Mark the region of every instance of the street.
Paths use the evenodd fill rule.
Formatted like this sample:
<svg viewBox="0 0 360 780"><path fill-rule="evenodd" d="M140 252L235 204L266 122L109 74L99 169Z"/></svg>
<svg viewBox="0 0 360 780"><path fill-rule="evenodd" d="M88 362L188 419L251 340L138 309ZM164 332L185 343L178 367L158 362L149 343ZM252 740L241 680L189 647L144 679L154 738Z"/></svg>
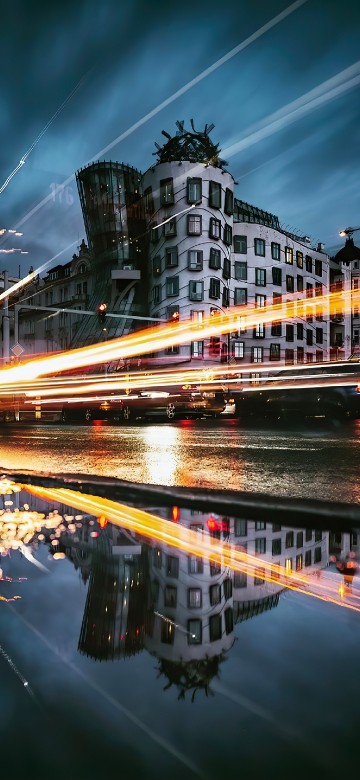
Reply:
<svg viewBox="0 0 360 780"><path fill-rule="evenodd" d="M84 473L115 477L135 482L227 489L352 502L358 502L360 495L358 464L360 448L360 420L340 424L330 421L317 421L284 426L276 423L272 426L263 423L245 427L233 417L217 420L204 420L112 426L101 424L65 426L61 425L2 426L0 432L0 465L9 469L32 469L60 474L67 473Z"/></svg>

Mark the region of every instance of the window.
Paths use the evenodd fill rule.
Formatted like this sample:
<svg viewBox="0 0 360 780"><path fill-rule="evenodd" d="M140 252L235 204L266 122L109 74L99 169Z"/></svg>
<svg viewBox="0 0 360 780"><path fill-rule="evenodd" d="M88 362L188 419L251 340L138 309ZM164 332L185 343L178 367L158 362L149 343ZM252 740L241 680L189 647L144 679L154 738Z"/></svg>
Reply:
<svg viewBox="0 0 360 780"><path fill-rule="evenodd" d="M223 268L223 278L226 279L230 279L231 275L231 263L229 259L225 258L224 257Z"/></svg>
<svg viewBox="0 0 360 780"><path fill-rule="evenodd" d="M221 254L219 249L214 248L210 248L209 264L209 268L211 268L215 270L219 270L221 267Z"/></svg>
<svg viewBox="0 0 360 780"><path fill-rule="evenodd" d="M202 231L202 219L201 215L188 214L187 219L187 231L188 235L201 235Z"/></svg>
<svg viewBox="0 0 360 780"><path fill-rule="evenodd" d="M303 324L301 323L297 323L297 340L302 340L304 336L303 335Z"/></svg>
<svg viewBox="0 0 360 780"><path fill-rule="evenodd" d="M233 613L233 609L230 607L224 611L225 627L226 634L230 634L233 630L233 620L234 622Z"/></svg>
<svg viewBox="0 0 360 780"><path fill-rule="evenodd" d="M212 217L211 219L210 217L209 228L209 237L215 239L220 239L221 231L221 221L218 219Z"/></svg>
<svg viewBox="0 0 360 780"><path fill-rule="evenodd" d="M154 566L159 569L161 569L162 565L162 550L159 548L154 548L153 553L153 558Z"/></svg>
<svg viewBox="0 0 360 780"><path fill-rule="evenodd" d="M230 577L228 577L224 579L223 584L224 595L225 601L229 600L232 596L232 581Z"/></svg>
<svg viewBox="0 0 360 780"><path fill-rule="evenodd" d="M257 308L261 308L266 306L266 296L259 294L258 293L255 297L255 307Z"/></svg>
<svg viewBox="0 0 360 780"><path fill-rule="evenodd" d="M202 592L201 588L189 588L188 591L188 607L191 608L201 608L202 604Z"/></svg>
<svg viewBox="0 0 360 780"><path fill-rule="evenodd" d="M286 291L291 293L294 292L294 279L292 276L288 275L286 277Z"/></svg>
<svg viewBox="0 0 360 780"><path fill-rule="evenodd" d="M235 341L233 344L233 357L238 360L244 358L244 342L240 341Z"/></svg>
<svg viewBox="0 0 360 780"><path fill-rule="evenodd" d="M307 328L306 335L306 342L307 346L312 346L313 344L313 334L312 330L308 329Z"/></svg>
<svg viewBox="0 0 360 780"><path fill-rule="evenodd" d="M311 566L312 562L312 551L310 550L306 550L305 553L305 567Z"/></svg>
<svg viewBox="0 0 360 780"><path fill-rule="evenodd" d="M165 588L164 599L164 606L167 607L174 607L174 609L177 605L177 588L172 586L166 586Z"/></svg>
<svg viewBox="0 0 360 780"><path fill-rule="evenodd" d="M209 587L210 606L215 606L221 602L221 587L219 584L215 584Z"/></svg>
<svg viewBox="0 0 360 780"><path fill-rule="evenodd" d="M203 357L204 347L204 342L202 341L194 341L192 342L191 343L191 355L192 357L201 358Z"/></svg>
<svg viewBox="0 0 360 780"><path fill-rule="evenodd" d="M230 305L230 295L229 290L228 288L224 286L222 292L222 306L227 307Z"/></svg>
<svg viewBox="0 0 360 780"><path fill-rule="evenodd" d="M304 361L304 348L302 347L297 347L297 363L303 363Z"/></svg>
<svg viewBox="0 0 360 780"><path fill-rule="evenodd" d="M293 250L291 247L287 246L285 248L285 262L292 265L293 263Z"/></svg>
<svg viewBox="0 0 360 780"><path fill-rule="evenodd" d="M265 239L255 238L254 241L254 247L255 255L260 256L265 256Z"/></svg>
<svg viewBox="0 0 360 780"><path fill-rule="evenodd" d="M234 530L235 536L246 536L247 534L247 520L236 518L235 517Z"/></svg>
<svg viewBox="0 0 360 780"><path fill-rule="evenodd" d="M204 316L204 311L192 310L191 310L190 314L192 322L195 324L195 323L200 324L203 322Z"/></svg>
<svg viewBox="0 0 360 780"><path fill-rule="evenodd" d="M251 362L255 363L259 363L263 362L263 347L252 347L251 350Z"/></svg>
<svg viewBox="0 0 360 780"><path fill-rule="evenodd" d="M234 266L235 279L239 281L247 281L247 262L235 261Z"/></svg>
<svg viewBox="0 0 360 780"><path fill-rule="evenodd" d="M292 349L285 349L285 364L293 364L294 362L294 350Z"/></svg>
<svg viewBox="0 0 360 780"><path fill-rule="evenodd" d="M294 532L292 531L288 531L286 534L285 541L285 545L286 549L290 548L294 546Z"/></svg>
<svg viewBox="0 0 360 780"><path fill-rule="evenodd" d="M296 263L298 268L302 269L303 267L303 252L299 251L296 251Z"/></svg>
<svg viewBox="0 0 360 780"><path fill-rule="evenodd" d="M273 321L271 325L271 335L277 337L281 337L282 333L282 323L277 321Z"/></svg>
<svg viewBox="0 0 360 780"><path fill-rule="evenodd" d="M209 294L209 298L216 299L220 298L220 280L218 279L210 278Z"/></svg>
<svg viewBox="0 0 360 780"><path fill-rule="evenodd" d="M159 231L157 225L157 223L153 223L150 227L150 239L152 243L154 243L158 242L159 238Z"/></svg>
<svg viewBox="0 0 360 780"><path fill-rule="evenodd" d="M159 583L157 579L154 579L151 584L151 596L154 604L158 604L159 590Z"/></svg>
<svg viewBox="0 0 360 780"><path fill-rule="evenodd" d="M189 574L202 574L203 572L203 560L204 559L189 555L188 560L188 568Z"/></svg>
<svg viewBox="0 0 360 780"><path fill-rule="evenodd" d="M311 529L306 529L305 534L305 541L307 542L312 541L312 533L313 533Z"/></svg>
<svg viewBox="0 0 360 780"><path fill-rule="evenodd" d="M234 572L234 588L243 588L247 587L247 574L243 572Z"/></svg>
<svg viewBox="0 0 360 780"><path fill-rule="evenodd" d="M226 188L225 193L225 197L224 212L228 215L232 215L233 213L233 195L232 191L228 188Z"/></svg>
<svg viewBox="0 0 360 780"><path fill-rule="evenodd" d="M266 273L265 269L261 268L255 268L255 284L259 286L266 286Z"/></svg>
<svg viewBox="0 0 360 780"><path fill-rule="evenodd" d="M315 564L321 562L322 556L322 552L321 547L316 547L314 551L314 562Z"/></svg>
<svg viewBox="0 0 360 780"><path fill-rule="evenodd" d="M197 619L190 619L187 623L188 645L201 644L202 642L202 625L201 620Z"/></svg>
<svg viewBox="0 0 360 780"><path fill-rule="evenodd" d="M217 614L211 616L209 620L209 627L210 641L212 642L221 639L221 614Z"/></svg>
<svg viewBox="0 0 360 780"><path fill-rule="evenodd" d="M233 243L234 249L234 253L246 254L247 252L247 236L234 236Z"/></svg>
<svg viewBox="0 0 360 780"><path fill-rule="evenodd" d="M161 285L154 285L153 290L153 302L155 305L161 302Z"/></svg>
<svg viewBox="0 0 360 780"><path fill-rule="evenodd" d="M296 537L296 547L299 548L303 547L303 536L304 536L302 531L298 531Z"/></svg>
<svg viewBox="0 0 360 780"><path fill-rule="evenodd" d="M164 234L165 238L170 237L176 236L177 232L176 227L176 220L175 218L170 220L164 224Z"/></svg>
<svg viewBox="0 0 360 780"><path fill-rule="evenodd" d="M265 569L261 567L262 568L258 567L259 568L255 568L254 585L260 585L264 583L264 581Z"/></svg>
<svg viewBox="0 0 360 780"><path fill-rule="evenodd" d="M178 251L177 247L170 247L165 249L165 267L168 268L174 267L178 266Z"/></svg>
<svg viewBox="0 0 360 780"><path fill-rule="evenodd" d="M280 244L273 242L271 244L271 255L272 259L276 260L280 260Z"/></svg>
<svg viewBox="0 0 360 780"><path fill-rule="evenodd" d="M255 531L265 530L266 528L266 522L262 521L256 521L255 524Z"/></svg>
<svg viewBox="0 0 360 780"><path fill-rule="evenodd" d="M154 205L152 191L152 187L150 186L144 190L144 205L145 213L149 216L154 213Z"/></svg>
<svg viewBox="0 0 360 780"><path fill-rule="evenodd" d="M318 276L322 276L322 261L320 260L315 259L315 274Z"/></svg>
<svg viewBox="0 0 360 780"><path fill-rule="evenodd" d="M276 538L272 540L272 554L273 556L277 555L281 555L282 542L281 538Z"/></svg>
<svg viewBox="0 0 360 780"><path fill-rule="evenodd" d="M221 348L220 337L216 336L212 336L214 337L210 337L209 346L209 356L212 357L218 357L220 356Z"/></svg>
<svg viewBox="0 0 360 780"><path fill-rule="evenodd" d="M160 205L170 205L174 203L173 180L172 178L168 178L160 181Z"/></svg>
<svg viewBox="0 0 360 780"><path fill-rule="evenodd" d="M271 343L270 346L270 360L274 361L279 360L280 360L280 344L275 343Z"/></svg>
<svg viewBox="0 0 360 780"><path fill-rule="evenodd" d="M316 330L316 343L321 344L323 343L323 329L317 327Z"/></svg>
<svg viewBox="0 0 360 780"><path fill-rule="evenodd" d="M168 644L174 644L175 628L172 622L163 620L161 622L161 642Z"/></svg>
<svg viewBox="0 0 360 780"><path fill-rule="evenodd" d="M203 252L199 250L188 250L188 269L194 271L198 271L203 269Z"/></svg>
<svg viewBox="0 0 360 780"><path fill-rule="evenodd" d="M302 292L303 290L303 278L301 275L297 275L297 290L298 292Z"/></svg>
<svg viewBox="0 0 360 780"><path fill-rule="evenodd" d="M316 529L314 535L314 541L317 542L321 541L322 539L322 531L318 529Z"/></svg>
<svg viewBox="0 0 360 780"><path fill-rule="evenodd" d="M188 203L195 203L202 200L202 182L201 178L187 178L187 199Z"/></svg>
<svg viewBox="0 0 360 780"><path fill-rule="evenodd" d="M247 289L245 288L235 288L234 293L234 304L237 305L246 305L247 303Z"/></svg>
<svg viewBox="0 0 360 780"><path fill-rule="evenodd" d="M286 341L290 341L290 342L294 341L294 325L292 324L286 324Z"/></svg>
<svg viewBox="0 0 360 780"><path fill-rule="evenodd" d="M296 554L296 571L298 571L302 570L303 566L303 556L302 554L298 554L297 556Z"/></svg>
<svg viewBox="0 0 360 780"><path fill-rule="evenodd" d="M282 272L281 268L277 267L273 267L272 270L272 282L274 285L281 286L282 282Z"/></svg>
<svg viewBox="0 0 360 780"><path fill-rule="evenodd" d="M265 338L265 327L263 323L258 323L253 330L253 337L256 338Z"/></svg>
<svg viewBox="0 0 360 780"><path fill-rule="evenodd" d="M258 554L265 554L266 552L266 537L262 537L255 540L255 553Z"/></svg>
<svg viewBox="0 0 360 780"><path fill-rule="evenodd" d="M169 577L178 578L179 572L179 561L178 557L174 556L169 556L168 554L167 558L166 567L166 575Z"/></svg>
<svg viewBox="0 0 360 780"><path fill-rule="evenodd" d="M210 562L210 574L211 576L215 576L221 573L221 565L217 563L213 562Z"/></svg>
<svg viewBox="0 0 360 780"><path fill-rule="evenodd" d="M285 574L288 575L292 572L292 560L291 558L287 558L286 560L285 558Z"/></svg>
<svg viewBox="0 0 360 780"><path fill-rule="evenodd" d="M209 181L209 206L212 208L217 208L217 209L221 208L221 186L219 182Z"/></svg>
<svg viewBox="0 0 360 780"><path fill-rule="evenodd" d="M312 258L308 255L305 256L306 271L310 273L312 273Z"/></svg>
<svg viewBox="0 0 360 780"><path fill-rule="evenodd" d="M203 301L204 283L201 281L194 281L190 280L189 283L189 297L190 301Z"/></svg>
<svg viewBox="0 0 360 780"><path fill-rule="evenodd" d="M232 246L232 228L230 225L226 224L225 223L224 228L223 239L224 243L228 246Z"/></svg>
<svg viewBox="0 0 360 780"><path fill-rule="evenodd" d="M179 277L177 276L173 276L175 277L166 278L166 296L169 297L177 296L179 293Z"/></svg>

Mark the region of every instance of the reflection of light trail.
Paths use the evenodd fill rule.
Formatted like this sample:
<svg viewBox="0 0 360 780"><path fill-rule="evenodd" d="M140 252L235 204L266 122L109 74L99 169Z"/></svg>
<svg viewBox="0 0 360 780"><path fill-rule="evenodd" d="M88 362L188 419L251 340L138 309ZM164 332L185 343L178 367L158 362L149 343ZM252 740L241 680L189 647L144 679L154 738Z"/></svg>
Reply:
<svg viewBox="0 0 360 780"><path fill-rule="evenodd" d="M27 693L34 699L34 693L30 687L28 682L18 669L15 664L10 657L6 652L0 644L0 654L8 664L12 670L20 680L25 688Z"/></svg>
<svg viewBox="0 0 360 780"><path fill-rule="evenodd" d="M321 312L330 315L335 313L344 302L343 292L334 292L317 296L313 299L304 298L252 309L239 306L230 308L228 312L215 317L207 315L201 324L195 324L190 320L185 320L175 324L171 323L138 331L123 337L64 352L55 356L51 355L27 362L20 366L0 370L0 382L3 386L16 381L26 381L58 371L63 371L141 355L191 341L199 337L203 339L223 333L228 333L238 328L239 317L241 317L244 328L248 329L274 321L281 321L311 314L319 317ZM360 289L351 291L353 305L360 301Z"/></svg>
<svg viewBox="0 0 360 780"><path fill-rule="evenodd" d="M18 164L10 174L0 188L0 194L3 192L12 179L24 164L25 164L26 160L35 147L40 141L44 135L58 116L78 90L86 77L87 76L83 76L68 96L53 115L35 139L31 145L22 156Z"/></svg>
<svg viewBox="0 0 360 780"><path fill-rule="evenodd" d="M49 573L49 569L46 567L39 561L33 556L29 548L25 545L21 545L19 548L20 551L28 561L35 565L38 568L45 573Z"/></svg>
<svg viewBox="0 0 360 780"><path fill-rule="evenodd" d="M49 260L33 271L31 272L25 277L14 284L6 290L3 291L0 295L0 301L8 297L31 281L50 265L50 264L62 254L72 248L77 242L77 240L72 242Z"/></svg>
<svg viewBox="0 0 360 780"><path fill-rule="evenodd" d="M154 614L167 623L170 624L176 628L181 632L195 639L196 635L191 633L171 619L167 617L161 613L155 610L154 609Z"/></svg>
<svg viewBox="0 0 360 780"><path fill-rule="evenodd" d="M164 543L191 555L202 557L236 571L241 571L254 576L259 569L264 580L304 594L360 613L360 607L352 603L345 603L340 599L332 581L318 580L311 576L296 572L289 573L281 566L233 548L229 544L215 540L205 534L201 535L181 525L175 524L144 511L95 496L82 494L76 491L62 488L46 488L23 484L22 488L32 494L48 500L54 500L79 509L89 514L105 516L113 524L130 529L143 536ZM359 596L353 594L353 600L360 600Z"/></svg>

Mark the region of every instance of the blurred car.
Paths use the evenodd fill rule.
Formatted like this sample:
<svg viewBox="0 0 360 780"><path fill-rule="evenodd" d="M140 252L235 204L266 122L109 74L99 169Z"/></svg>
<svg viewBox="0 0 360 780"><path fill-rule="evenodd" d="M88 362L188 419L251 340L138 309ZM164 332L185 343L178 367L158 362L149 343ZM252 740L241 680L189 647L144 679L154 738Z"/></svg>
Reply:
<svg viewBox="0 0 360 780"><path fill-rule="evenodd" d="M244 387L242 391L236 397L236 415L244 419L250 416L262 416L279 418L288 415L301 415L307 417L360 417L360 384L359 361L343 361L337 363L308 365L299 369L295 366L287 371L281 371L271 377L267 377L260 385Z"/></svg>
<svg viewBox="0 0 360 780"><path fill-rule="evenodd" d="M115 396L110 398L84 399L74 400L73 398L68 402L63 404L61 412L61 419L63 423L79 422L90 423L95 420L108 420L109 422L118 423L122 421L123 415L123 400Z"/></svg>
<svg viewBox="0 0 360 780"><path fill-rule="evenodd" d="M214 417L219 416L225 407L224 396L222 392L202 392L196 389L189 389L176 392L147 391L129 395L123 402L123 419L127 422L139 418L163 418L171 421L176 419L197 418L205 416Z"/></svg>

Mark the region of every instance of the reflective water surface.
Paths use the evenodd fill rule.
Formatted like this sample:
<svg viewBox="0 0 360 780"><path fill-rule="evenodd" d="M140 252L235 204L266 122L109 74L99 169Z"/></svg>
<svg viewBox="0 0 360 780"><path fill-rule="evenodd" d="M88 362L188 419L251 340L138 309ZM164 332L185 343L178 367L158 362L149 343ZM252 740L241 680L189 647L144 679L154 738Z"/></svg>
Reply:
<svg viewBox="0 0 360 780"><path fill-rule="evenodd" d="M360 636L360 585L357 569L359 531L334 534L320 529L283 527L268 522L226 517L178 507L146 507L145 513L131 507L124 511L124 524L108 521L115 509L109 501L106 514L89 515L81 511L81 497L66 504L40 498L41 490L7 492L15 489L3 481L2 512L0 519L1 577L0 581L1 641L0 659L2 702L0 713L2 736L2 767L8 776L100 778L115 770L130 778L153 778L157 776L219 778L230 772L251 777L286 776L296 768L309 776L337 777L345 765L350 772L357 764L357 733L359 696L358 651ZM137 532L136 519L145 520L149 515L155 529L167 534L167 542Z"/></svg>

